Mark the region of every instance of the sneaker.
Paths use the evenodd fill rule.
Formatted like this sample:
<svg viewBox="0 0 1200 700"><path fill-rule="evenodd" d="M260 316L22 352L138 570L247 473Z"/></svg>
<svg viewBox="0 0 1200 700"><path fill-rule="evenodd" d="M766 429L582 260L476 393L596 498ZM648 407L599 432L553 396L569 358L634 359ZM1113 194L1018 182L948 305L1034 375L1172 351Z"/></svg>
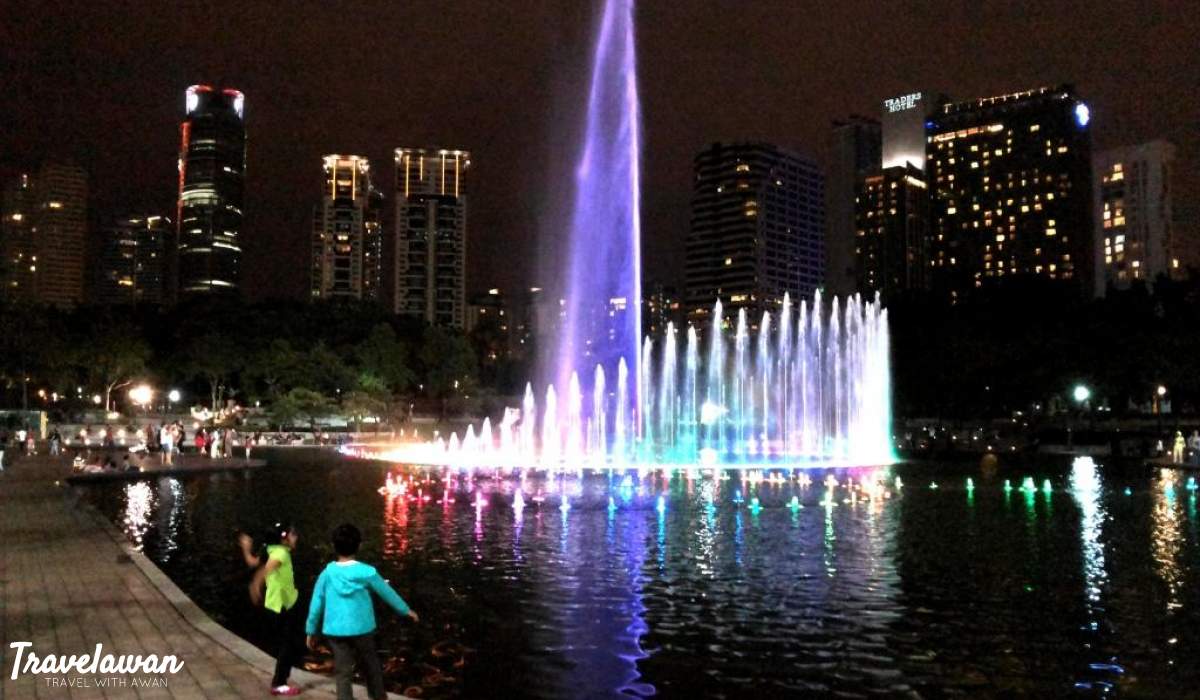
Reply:
<svg viewBox="0 0 1200 700"><path fill-rule="evenodd" d="M270 690L272 696L296 696L302 693L301 688L285 685L283 686L275 687Z"/></svg>

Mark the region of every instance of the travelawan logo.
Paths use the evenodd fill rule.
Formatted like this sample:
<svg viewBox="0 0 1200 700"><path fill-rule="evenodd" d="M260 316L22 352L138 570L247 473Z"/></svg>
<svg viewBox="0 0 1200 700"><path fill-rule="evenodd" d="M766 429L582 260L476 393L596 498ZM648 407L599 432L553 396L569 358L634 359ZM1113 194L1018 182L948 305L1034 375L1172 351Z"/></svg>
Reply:
<svg viewBox="0 0 1200 700"><path fill-rule="evenodd" d="M11 676L14 681L24 674L43 676L48 687L165 687L169 684L164 676L177 674L184 666L184 662L173 655L122 655L105 654L101 643L96 645L94 654L56 656L52 654L40 657L31 649L32 642L20 641L9 644L15 653Z"/></svg>

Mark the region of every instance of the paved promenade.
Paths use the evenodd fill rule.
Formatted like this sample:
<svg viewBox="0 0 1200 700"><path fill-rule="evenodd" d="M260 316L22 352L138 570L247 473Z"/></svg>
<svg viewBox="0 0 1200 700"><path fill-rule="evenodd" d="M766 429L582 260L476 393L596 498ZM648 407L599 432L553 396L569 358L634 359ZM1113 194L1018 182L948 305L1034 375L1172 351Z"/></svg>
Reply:
<svg viewBox="0 0 1200 700"><path fill-rule="evenodd" d="M267 698L272 658L213 622L146 558L130 549L121 534L92 510L72 504L69 489L58 484L71 472L66 461L42 457L26 458L13 465L11 452L4 458L8 469L0 475L0 655L2 662L1 700L133 698L142 699ZM175 654L185 665L177 675L121 675L102 687L106 674L51 676L21 675L13 681L14 641L28 641L39 656L92 654L99 642L108 654ZM302 697L333 698L333 679L295 670L291 682L306 689ZM365 689L356 685L355 697L366 698Z"/></svg>

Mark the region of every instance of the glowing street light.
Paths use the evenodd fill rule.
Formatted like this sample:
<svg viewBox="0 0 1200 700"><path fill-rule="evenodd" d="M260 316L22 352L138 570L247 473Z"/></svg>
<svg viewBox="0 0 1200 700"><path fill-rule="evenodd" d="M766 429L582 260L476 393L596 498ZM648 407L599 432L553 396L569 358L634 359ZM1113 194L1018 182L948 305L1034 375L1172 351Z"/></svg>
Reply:
<svg viewBox="0 0 1200 700"><path fill-rule="evenodd" d="M100 405L102 401L102 397L98 394L94 394L92 397L92 402L96 405Z"/></svg>
<svg viewBox="0 0 1200 700"><path fill-rule="evenodd" d="M129 390L129 399L136 404L143 407L150 403L153 397L153 390L147 384L141 384Z"/></svg>
<svg viewBox="0 0 1200 700"><path fill-rule="evenodd" d="M168 394L168 398L169 402L173 404L178 402L181 398L181 394L179 390L175 389L171 389Z"/></svg>
<svg viewBox="0 0 1200 700"><path fill-rule="evenodd" d="M1163 385L1159 385L1156 390L1157 396L1161 398L1167 393L1167 388Z"/></svg>
<svg viewBox="0 0 1200 700"><path fill-rule="evenodd" d="M1073 397L1077 403L1081 403L1085 402L1090 398L1091 392L1085 385L1080 384L1075 386L1073 392Z"/></svg>

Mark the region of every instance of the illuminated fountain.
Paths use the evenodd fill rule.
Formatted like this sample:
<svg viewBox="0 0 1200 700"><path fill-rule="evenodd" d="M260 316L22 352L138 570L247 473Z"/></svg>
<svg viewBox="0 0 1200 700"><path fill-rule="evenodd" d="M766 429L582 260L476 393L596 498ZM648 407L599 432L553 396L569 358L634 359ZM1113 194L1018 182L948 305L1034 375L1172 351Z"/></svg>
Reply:
<svg viewBox="0 0 1200 700"><path fill-rule="evenodd" d="M599 27L568 243L562 321L543 372L543 391L527 385L521 406L509 408L497 426L488 419L458 435L383 449L360 446L345 449L352 454L403 463L471 468L530 468L549 471L679 465L750 467L873 465L891 462L888 313L877 300L793 300L785 298L777 314L750 320L740 311L733 328L722 328L722 307L717 303L706 339L694 328L668 328L664 337L640 340L639 105L636 80L632 0L607 0Z"/></svg>

